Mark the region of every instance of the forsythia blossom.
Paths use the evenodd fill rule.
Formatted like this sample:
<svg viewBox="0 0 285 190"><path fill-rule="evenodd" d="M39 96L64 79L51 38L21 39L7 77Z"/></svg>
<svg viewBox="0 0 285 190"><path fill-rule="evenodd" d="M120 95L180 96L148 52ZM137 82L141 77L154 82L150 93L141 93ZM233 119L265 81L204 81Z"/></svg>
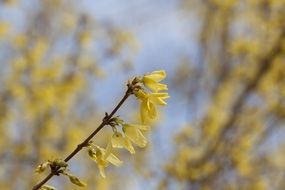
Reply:
<svg viewBox="0 0 285 190"><path fill-rule="evenodd" d="M150 127L145 125L126 124L125 124L124 124L122 129L127 138L131 140L132 142L136 144L140 147L145 147L147 145L147 141L145 137L143 135L141 131L141 130L144 131L150 130Z"/></svg>
<svg viewBox="0 0 285 190"><path fill-rule="evenodd" d="M149 88L149 89L154 92L149 92L149 93L144 89L143 88L139 89L135 92L136 97L140 100L141 100L140 106L140 110L141 120L143 124L147 122L150 119L154 119L156 116L156 109L155 105L164 105L168 104L164 101L170 97L167 92L159 92L162 91L168 90L167 85L165 84L160 83L166 76L166 72L163 70L158 70L160 71L155 71L149 74L144 75L140 81L144 84L145 87Z"/></svg>
<svg viewBox="0 0 285 190"><path fill-rule="evenodd" d="M155 71L149 74L143 76L142 81L144 85L153 91L156 92L164 90L168 90L167 85L160 83L158 83L166 77L166 72L163 70L158 70L160 71Z"/></svg>
<svg viewBox="0 0 285 190"><path fill-rule="evenodd" d="M135 151L130 141L127 137L122 135L122 134L118 132L114 132L114 133L111 139L111 143L114 148L124 148L128 150L132 155L133 153L134 155Z"/></svg>
<svg viewBox="0 0 285 190"><path fill-rule="evenodd" d="M106 177L104 168L107 167L109 164L110 163L116 166L121 166L123 162L117 158L114 154L111 153L111 145L108 144L107 148L105 149L102 148L96 145L91 146L91 145L89 146L88 151L89 156L97 163L101 176L105 178Z"/></svg>
<svg viewBox="0 0 285 190"><path fill-rule="evenodd" d="M121 123L122 127L123 134L119 132L115 131L111 139L111 143L113 148L124 148L128 150L132 155L133 153L134 155L135 151L131 143L132 142L136 144L140 147L145 147L147 143L147 141L145 137L143 135L141 131L145 131L150 130L150 127L145 125L139 125L133 124ZM124 137L123 135L124 133Z"/></svg>
<svg viewBox="0 0 285 190"><path fill-rule="evenodd" d="M140 101L141 99L140 110L140 111L142 123L147 123L145 122L149 119L153 119L157 116L155 104L156 105L166 105L168 104L164 101L171 96L167 95L169 94L165 92L158 93L160 92L154 93L150 93L148 94L144 92L141 90L137 91L135 94Z"/></svg>

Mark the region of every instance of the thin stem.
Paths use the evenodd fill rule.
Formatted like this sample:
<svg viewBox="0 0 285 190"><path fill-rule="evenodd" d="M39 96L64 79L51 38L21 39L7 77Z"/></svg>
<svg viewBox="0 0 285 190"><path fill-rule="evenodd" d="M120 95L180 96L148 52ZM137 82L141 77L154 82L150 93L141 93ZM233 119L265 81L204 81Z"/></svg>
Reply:
<svg viewBox="0 0 285 190"><path fill-rule="evenodd" d="M102 122L86 139L81 143L77 145L76 149L75 149L63 160L66 162L67 162L77 154L82 148L87 146L89 142L102 128L108 124L110 120L122 105L126 100L132 93L133 89L133 86L131 85L129 86L128 84L128 89L125 94L124 96L113 110L110 115L106 115ZM37 190L41 187L55 175L59 175L58 170L61 168L57 167L49 173L49 175L40 182L34 186L32 190Z"/></svg>

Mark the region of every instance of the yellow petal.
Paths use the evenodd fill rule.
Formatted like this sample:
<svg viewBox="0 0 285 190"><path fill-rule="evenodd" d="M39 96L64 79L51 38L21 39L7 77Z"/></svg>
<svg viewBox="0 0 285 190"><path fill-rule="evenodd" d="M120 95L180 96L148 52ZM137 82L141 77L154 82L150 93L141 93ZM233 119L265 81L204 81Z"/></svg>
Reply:
<svg viewBox="0 0 285 190"><path fill-rule="evenodd" d="M154 98L153 97L152 102L159 105L167 105L167 103L161 98Z"/></svg>
<svg viewBox="0 0 285 190"><path fill-rule="evenodd" d="M165 98L169 98L170 97L168 93L166 92L155 92L157 93L152 93L148 94L148 97L154 97Z"/></svg>
<svg viewBox="0 0 285 190"><path fill-rule="evenodd" d="M163 70L158 70L160 71L155 71L151 73L144 76L143 78L146 78L154 80L158 82L162 80L166 77L166 72Z"/></svg>
<svg viewBox="0 0 285 190"><path fill-rule="evenodd" d="M103 178L106 178L104 166L98 165L98 167L100 174Z"/></svg>
<svg viewBox="0 0 285 190"><path fill-rule="evenodd" d="M110 155L112 150L112 146L111 143L108 143L105 151L104 152L104 159L105 159Z"/></svg>
<svg viewBox="0 0 285 190"><path fill-rule="evenodd" d="M121 133L115 132L117 133L114 133L111 139L112 147L117 148L123 148L125 144L124 138L123 137Z"/></svg>
<svg viewBox="0 0 285 190"><path fill-rule="evenodd" d="M159 75L165 78L166 77L166 73L165 70L157 70L159 71L154 71L151 73L158 75Z"/></svg>
<svg viewBox="0 0 285 190"><path fill-rule="evenodd" d="M156 108L154 104L152 103L151 102L150 107L148 111L148 115L151 119L155 119L157 114L156 113Z"/></svg>
<svg viewBox="0 0 285 190"><path fill-rule="evenodd" d="M129 125L139 129L142 130L146 130L144 131L150 130L150 126L146 125L130 124Z"/></svg>
<svg viewBox="0 0 285 190"><path fill-rule="evenodd" d="M105 150L101 148L98 146L96 146L96 150L92 149L94 148L90 148L88 149L88 153L91 159L96 162L98 166L100 165L106 167L108 166L108 163L105 158Z"/></svg>
<svg viewBox="0 0 285 190"><path fill-rule="evenodd" d="M135 154L135 151L131 143L128 138L124 138L125 143L125 147L131 154Z"/></svg>
<svg viewBox="0 0 285 190"><path fill-rule="evenodd" d="M150 102L155 103L153 104L163 105L167 105L167 102L166 104L165 99L170 98L170 96L166 93L151 93L153 94L149 94L149 98L148 98Z"/></svg>
<svg viewBox="0 0 285 190"><path fill-rule="evenodd" d="M69 178L72 183L81 187L85 187L87 184L86 183L82 181L78 178L75 176L70 175Z"/></svg>
<svg viewBox="0 0 285 190"><path fill-rule="evenodd" d="M147 139L143 136L142 132L138 130L138 132L137 130L138 135L134 143L138 145L140 147L145 147L147 144Z"/></svg>
<svg viewBox="0 0 285 190"><path fill-rule="evenodd" d="M146 121L148 120L148 109L147 102L142 101L140 107L140 112L141 120L143 124L147 122Z"/></svg>
<svg viewBox="0 0 285 190"><path fill-rule="evenodd" d="M168 90L168 88L166 84L158 83L157 83L156 87L156 91L161 91Z"/></svg>
<svg viewBox="0 0 285 190"><path fill-rule="evenodd" d="M115 155L111 153L112 154L109 154L108 158L107 156L107 161L111 163L116 166L120 167L123 163L122 161L118 159Z"/></svg>
<svg viewBox="0 0 285 190"><path fill-rule="evenodd" d="M148 78L144 78L143 82L145 86L146 86L150 89L155 92L166 90L168 90L167 85L165 84L159 83L152 79Z"/></svg>
<svg viewBox="0 0 285 190"><path fill-rule="evenodd" d="M134 155L135 151L133 147L128 139L124 137L122 137L124 136L120 133L117 132L113 134L111 141L113 147L116 148L124 148L128 150L132 155L133 153Z"/></svg>
<svg viewBox="0 0 285 190"><path fill-rule="evenodd" d="M147 99L147 94L141 90L137 91L136 90L135 94L138 99L145 100Z"/></svg>
<svg viewBox="0 0 285 190"><path fill-rule="evenodd" d="M126 136L134 143L138 145L140 147L145 147L147 143L147 141L145 137L143 135L140 130L132 126L126 124L126 125L123 126L123 131L124 131Z"/></svg>
<svg viewBox="0 0 285 190"><path fill-rule="evenodd" d="M138 135L137 134L137 130L139 130L127 124L125 125L123 125L123 130L126 136L131 140L136 139Z"/></svg>

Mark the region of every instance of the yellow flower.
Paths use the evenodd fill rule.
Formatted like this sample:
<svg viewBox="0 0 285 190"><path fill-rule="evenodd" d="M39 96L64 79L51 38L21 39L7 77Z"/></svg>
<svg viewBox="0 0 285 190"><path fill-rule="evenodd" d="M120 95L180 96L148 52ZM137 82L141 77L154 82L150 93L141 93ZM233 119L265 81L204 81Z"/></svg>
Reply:
<svg viewBox="0 0 285 190"><path fill-rule="evenodd" d="M147 145L147 141L145 137L143 135L141 131L141 130L145 131L150 130L150 127L145 125L127 124L122 124L124 133L128 139L129 139L134 143L138 145L140 147L145 147Z"/></svg>
<svg viewBox="0 0 285 190"><path fill-rule="evenodd" d="M149 74L143 76L142 80L143 84L153 91L156 92L164 90L168 90L167 86L166 84L158 83L166 77L166 72L163 70L158 70L160 71L155 71Z"/></svg>
<svg viewBox="0 0 285 190"><path fill-rule="evenodd" d="M143 90L138 90L140 91L136 92L136 96L141 100L140 109L141 119L143 124L150 119L154 119L156 116L156 109L155 104L160 105L167 105L166 101L164 100L171 97L166 92L160 93L152 93L148 94L142 91Z"/></svg>
<svg viewBox="0 0 285 190"><path fill-rule="evenodd" d="M109 143L106 149L104 149L95 145L93 149L91 146L90 146L88 150L88 153L91 158L97 163L101 176L104 178L106 177L105 172L105 170L104 170L109 164L110 163L116 166L121 166L123 162L117 158L114 154L111 153L111 146Z"/></svg>
<svg viewBox="0 0 285 190"><path fill-rule="evenodd" d="M112 147L117 148L124 148L128 150L131 154L135 154L135 151L129 139L125 137L120 133L119 132L115 132L112 137L111 139Z"/></svg>

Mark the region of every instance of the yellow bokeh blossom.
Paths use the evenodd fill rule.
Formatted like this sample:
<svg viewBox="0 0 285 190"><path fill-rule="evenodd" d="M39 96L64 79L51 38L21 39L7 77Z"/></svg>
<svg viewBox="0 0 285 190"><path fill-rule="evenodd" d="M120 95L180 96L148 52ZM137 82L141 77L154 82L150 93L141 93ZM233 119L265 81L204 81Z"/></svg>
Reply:
<svg viewBox="0 0 285 190"><path fill-rule="evenodd" d="M149 74L143 76L142 81L144 85L153 91L156 92L164 90L168 90L167 86L166 84L158 83L166 77L166 72L163 70L158 70L160 71L155 71Z"/></svg>

